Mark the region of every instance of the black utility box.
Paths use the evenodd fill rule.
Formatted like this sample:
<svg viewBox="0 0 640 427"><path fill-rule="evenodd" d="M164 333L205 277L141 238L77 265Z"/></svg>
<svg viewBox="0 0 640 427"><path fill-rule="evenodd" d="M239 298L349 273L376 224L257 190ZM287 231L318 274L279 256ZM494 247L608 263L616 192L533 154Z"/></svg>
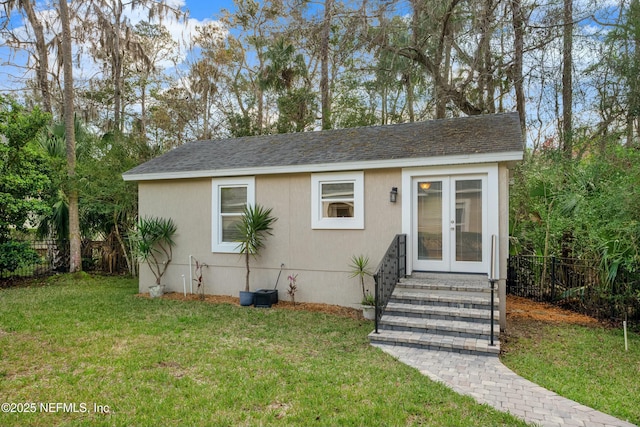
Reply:
<svg viewBox="0 0 640 427"><path fill-rule="evenodd" d="M254 303L255 307L270 308L274 304L278 304L278 293L277 289L257 289L254 294Z"/></svg>

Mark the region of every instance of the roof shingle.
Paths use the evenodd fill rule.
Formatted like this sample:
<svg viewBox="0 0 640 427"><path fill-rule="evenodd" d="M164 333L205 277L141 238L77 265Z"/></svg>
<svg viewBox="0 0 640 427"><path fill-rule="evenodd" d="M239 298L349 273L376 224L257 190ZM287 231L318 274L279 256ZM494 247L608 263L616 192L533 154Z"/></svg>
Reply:
<svg viewBox="0 0 640 427"><path fill-rule="evenodd" d="M523 145L518 113L486 115L412 123L287 134L280 134L217 140L201 140L187 143L130 170L122 175L130 181L142 175L291 166L345 163L399 159L430 158L440 156L465 155L512 152L522 152Z"/></svg>

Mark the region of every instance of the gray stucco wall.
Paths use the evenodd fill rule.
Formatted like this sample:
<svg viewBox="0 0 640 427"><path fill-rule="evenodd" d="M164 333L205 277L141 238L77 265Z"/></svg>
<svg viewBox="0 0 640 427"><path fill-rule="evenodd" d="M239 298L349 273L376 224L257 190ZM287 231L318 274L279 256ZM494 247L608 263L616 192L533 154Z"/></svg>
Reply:
<svg viewBox="0 0 640 427"><path fill-rule="evenodd" d="M259 257L251 260L251 289L274 287L281 263L285 265L278 287L281 299L286 299L287 275L298 274L296 301L317 302L347 306L358 305L361 299L361 291L357 279L349 278L349 262L352 255L363 254L369 256L371 270L375 268L395 235L401 231L401 200L394 204L389 202L389 192L392 186L400 187L401 169L364 171L365 191L364 197L365 225L364 230L315 230L311 228L311 174L264 175L256 176L256 202L273 209L273 213L278 219L274 226L273 235L267 238L266 247ZM178 228L172 261L162 282L170 291L183 292L183 275L188 290L190 286L189 256L209 265L204 271L205 293L237 296L239 291L244 289L245 272L244 261L239 254L211 253L212 220L212 179L186 179L139 182L139 216L158 216L174 218ZM146 265L140 265L140 291L146 293L155 280ZM370 277L366 285L373 291L373 281Z"/></svg>

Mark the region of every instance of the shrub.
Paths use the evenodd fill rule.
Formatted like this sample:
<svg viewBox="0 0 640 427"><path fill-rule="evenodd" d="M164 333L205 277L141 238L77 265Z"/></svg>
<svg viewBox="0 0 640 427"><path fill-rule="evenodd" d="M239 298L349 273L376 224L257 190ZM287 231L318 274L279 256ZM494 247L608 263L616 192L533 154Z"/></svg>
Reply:
<svg viewBox="0 0 640 427"><path fill-rule="evenodd" d="M8 241L9 242L0 243L0 271L6 271L13 272L19 268L31 265L38 263L40 259L36 251L32 248L28 242Z"/></svg>

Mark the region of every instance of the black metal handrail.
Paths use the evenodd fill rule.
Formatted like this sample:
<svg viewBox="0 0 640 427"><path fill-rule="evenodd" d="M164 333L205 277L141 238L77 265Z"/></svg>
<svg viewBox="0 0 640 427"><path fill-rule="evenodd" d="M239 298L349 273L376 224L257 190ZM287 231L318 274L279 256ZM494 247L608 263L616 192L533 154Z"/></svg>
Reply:
<svg viewBox="0 0 640 427"><path fill-rule="evenodd" d="M377 268L374 275L375 285L375 332L378 333L378 325L384 310L396 286L400 279L406 276L406 234L397 234L394 238Z"/></svg>
<svg viewBox="0 0 640 427"><path fill-rule="evenodd" d="M494 340L494 323L495 301L495 284L498 280L496 277L495 267L496 257L496 235L492 235L491 247L491 251L489 279L491 298L490 328L490 345L493 346L495 345Z"/></svg>

